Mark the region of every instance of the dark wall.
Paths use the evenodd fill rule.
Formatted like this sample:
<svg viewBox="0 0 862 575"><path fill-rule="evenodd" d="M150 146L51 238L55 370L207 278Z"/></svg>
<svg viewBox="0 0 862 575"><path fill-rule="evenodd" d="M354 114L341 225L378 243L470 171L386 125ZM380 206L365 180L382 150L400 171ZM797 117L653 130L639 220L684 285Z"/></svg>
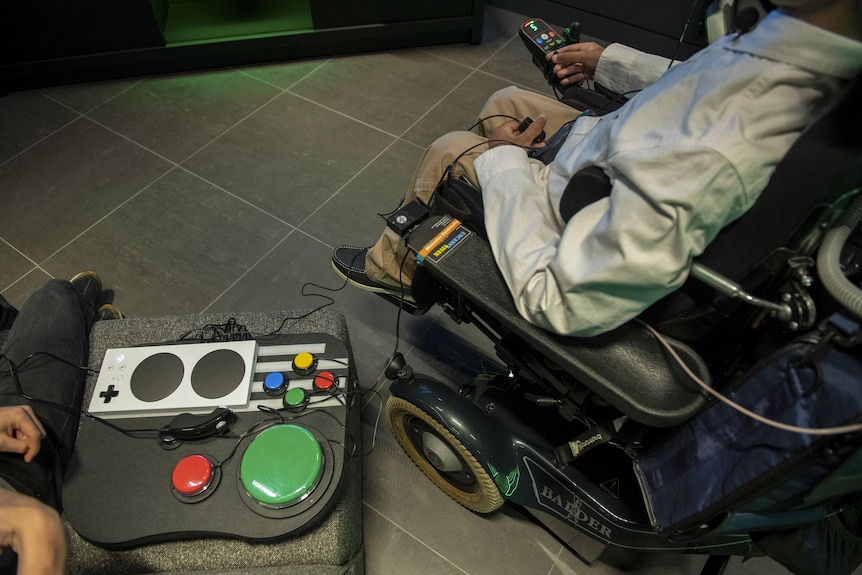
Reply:
<svg viewBox="0 0 862 575"><path fill-rule="evenodd" d="M0 3L0 27L4 32L0 41L0 63L6 63L74 56L82 54L134 49L161 45L163 40L149 0L40 0L36 2L28 0L5 0Z"/></svg>
<svg viewBox="0 0 862 575"><path fill-rule="evenodd" d="M619 42L649 52L669 57L687 57L707 44L702 20L709 0L487 0L487 3L531 17L541 18L560 27L568 26L571 21L578 21L581 25L582 34L598 38L610 42ZM682 45L679 41L691 13L691 18Z"/></svg>
<svg viewBox="0 0 862 575"><path fill-rule="evenodd" d="M315 29L397 22L471 15L474 10L474 0L432 0L423 2L398 0L366 0L354 2L346 2L342 0L315 0L312 4L312 9Z"/></svg>

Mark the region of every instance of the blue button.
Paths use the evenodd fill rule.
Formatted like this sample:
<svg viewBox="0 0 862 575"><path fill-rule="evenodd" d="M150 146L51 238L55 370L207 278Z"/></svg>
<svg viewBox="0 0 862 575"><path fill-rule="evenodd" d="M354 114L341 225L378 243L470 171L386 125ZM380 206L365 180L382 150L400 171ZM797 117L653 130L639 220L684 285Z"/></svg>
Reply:
<svg viewBox="0 0 862 575"><path fill-rule="evenodd" d="M278 372L274 372L267 375L263 384L265 392L278 393L284 388L284 377L282 373Z"/></svg>

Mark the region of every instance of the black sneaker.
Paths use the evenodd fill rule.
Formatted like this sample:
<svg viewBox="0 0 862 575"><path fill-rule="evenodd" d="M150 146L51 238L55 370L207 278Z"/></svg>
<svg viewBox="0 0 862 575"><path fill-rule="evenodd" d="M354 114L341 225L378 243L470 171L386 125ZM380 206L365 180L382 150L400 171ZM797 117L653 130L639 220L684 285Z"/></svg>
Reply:
<svg viewBox="0 0 862 575"><path fill-rule="evenodd" d="M107 303L99 307L97 318L100 320L110 320L123 319L122 313L113 304Z"/></svg>
<svg viewBox="0 0 862 575"><path fill-rule="evenodd" d="M402 289L398 287L391 287L375 282L368 277L365 270L365 257L369 248L363 248L348 246L339 246L334 251L331 259L333 269L350 284L361 289L378 294L383 294L413 303L410 287L406 286Z"/></svg>
<svg viewBox="0 0 862 575"><path fill-rule="evenodd" d="M99 308L100 302L102 295L102 281L96 272L88 270L75 275L70 281L77 290L81 293L84 298L91 306L95 310Z"/></svg>

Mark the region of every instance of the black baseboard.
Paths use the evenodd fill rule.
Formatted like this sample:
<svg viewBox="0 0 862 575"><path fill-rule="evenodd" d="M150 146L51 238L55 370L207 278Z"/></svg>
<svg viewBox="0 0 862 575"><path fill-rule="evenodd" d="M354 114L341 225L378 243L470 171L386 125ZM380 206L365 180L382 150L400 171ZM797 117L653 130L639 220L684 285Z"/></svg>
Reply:
<svg viewBox="0 0 862 575"><path fill-rule="evenodd" d="M532 17L541 18L559 27L566 27L573 21L579 21L583 35L611 42L619 42L641 50L671 58L685 59L706 45L702 21L706 0L694 0L692 5L686 0L678 0L676 8L670 8L663 3L634 0L633 8L621 15L606 9L607 3L601 0L488 0L488 4ZM679 42L690 12L693 16L686 30L684 42ZM656 13L656 10L667 10L666 14Z"/></svg>

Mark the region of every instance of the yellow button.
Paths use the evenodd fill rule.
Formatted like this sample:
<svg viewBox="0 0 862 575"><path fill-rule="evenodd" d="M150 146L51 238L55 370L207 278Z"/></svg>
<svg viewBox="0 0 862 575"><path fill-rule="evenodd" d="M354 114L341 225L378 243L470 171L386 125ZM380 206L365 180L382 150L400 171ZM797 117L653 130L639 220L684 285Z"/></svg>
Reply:
<svg viewBox="0 0 862 575"><path fill-rule="evenodd" d="M314 364L314 359L311 353L306 352L302 352L296 356L293 363L295 368L299 370L307 370L311 368Z"/></svg>

